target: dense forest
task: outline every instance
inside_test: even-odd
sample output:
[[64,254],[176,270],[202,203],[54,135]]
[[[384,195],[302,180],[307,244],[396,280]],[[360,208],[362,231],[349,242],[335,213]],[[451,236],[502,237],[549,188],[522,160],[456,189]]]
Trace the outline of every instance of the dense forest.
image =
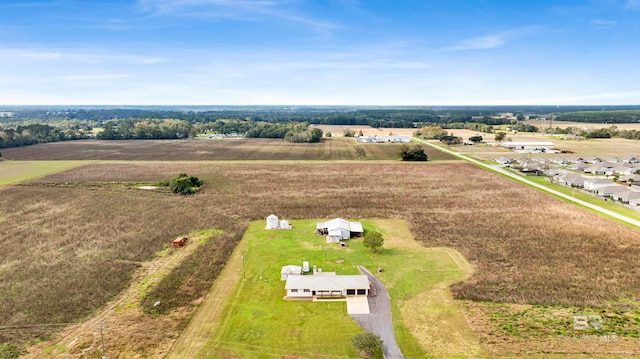
[[614,111],[584,111],[565,113],[559,115],[555,117],[556,120],[563,121],[598,123],[636,123],[640,122],[640,110],[616,110]]
[[[0,108],[0,148],[20,146],[57,141],[72,140],[93,137],[104,140],[131,139],[181,139],[195,136],[200,133],[239,134],[247,137],[278,138],[293,142],[319,142],[323,133],[309,129],[309,124],[326,125],[366,125],[377,128],[423,128],[427,126],[437,126],[443,129],[467,129],[488,133],[494,132],[494,126],[510,125],[512,129],[524,132],[539,132],[537,127],[520,123],[526,117],[535,118],[552,115],[556,120],[601,123],[619,123],[640,122],[640,106],[602,106],[598,107],[580,106],[535,106],[435,107],[389,107],[277,107],[259,106],[237,107],[159,107],[105,108],[89,107],[51,107],[47,108],[31,107]],[[576,129],[558,129],[550,130],[557,133],[570,133],[587,137],[614,137],[639,138],[635,131],[604,130],[581,133]]]

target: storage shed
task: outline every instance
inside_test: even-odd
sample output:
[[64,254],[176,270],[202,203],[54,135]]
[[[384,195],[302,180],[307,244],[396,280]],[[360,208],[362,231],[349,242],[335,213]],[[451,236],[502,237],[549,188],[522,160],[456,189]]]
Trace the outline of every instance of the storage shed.
[[286,281],[289,276],[296,275],[302,275],[302,268],[301,266],[291,265],[287,265],[282,267],[281,272],[281,281]]
[[280,221],[280,229],[291,229],[291,227],[288,221],[283,219],[283,220]]
[[274,214],[270,214],[266,219],[266,229],[278,229],[278,217]]

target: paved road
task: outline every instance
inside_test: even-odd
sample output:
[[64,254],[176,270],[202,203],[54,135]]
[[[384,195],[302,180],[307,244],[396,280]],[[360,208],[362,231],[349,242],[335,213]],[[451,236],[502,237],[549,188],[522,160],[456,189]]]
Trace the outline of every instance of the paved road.
[[562,198],[573,201],[575,203],[620,220],[640,228],[640,221],[620,214],[606,209],[597,205],[578,199],[576,199],[569,195],[557,191],[529,180],[522,176],[516,174],[503,168],[498,165],[490,165],[454,151],[431,144],[431,143],[414,138],[420,142],[431,147],[482,167],[499,173],[526,184],[542,190]]
[[404,358],[396,342],[391,321],[390,304],[388,294],[385,288],[375,276],[363,267],[359,265],[360,272],[368,276],[370,282],[375,289],[377,295],[368,297],[369,306],[371,314],[358,314],[350,315],[364,330],[372,332],[379,335],[383,341],[382,346],[382,351],[385,359],[402,359]]

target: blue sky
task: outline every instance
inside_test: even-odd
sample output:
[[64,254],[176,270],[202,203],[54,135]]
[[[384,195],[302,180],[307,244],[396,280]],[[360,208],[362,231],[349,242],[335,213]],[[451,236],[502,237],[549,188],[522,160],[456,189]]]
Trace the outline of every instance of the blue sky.
[[92,1],[0,0],[0,104],[115,105],[413,105],[640,104],[640,0],[415,0],[134,0]]

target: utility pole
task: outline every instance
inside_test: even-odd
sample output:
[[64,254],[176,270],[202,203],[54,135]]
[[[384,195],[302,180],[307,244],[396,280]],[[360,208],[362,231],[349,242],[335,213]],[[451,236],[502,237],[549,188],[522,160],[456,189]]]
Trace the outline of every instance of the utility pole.
[[100,333],[102,348],[102,359],[106,359],[104,348],[104,343],[103,332],[104,324],[103,322],[99,324]]

